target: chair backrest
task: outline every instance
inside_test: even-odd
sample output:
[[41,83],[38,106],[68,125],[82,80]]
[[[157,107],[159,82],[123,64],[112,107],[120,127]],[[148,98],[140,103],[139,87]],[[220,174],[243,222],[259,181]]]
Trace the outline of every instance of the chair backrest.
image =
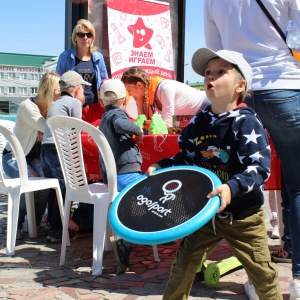
[[[10,130],[13,131],[13,129],[15,126],[15,122],[10,120],[0,120],[0,125],[1,125]],[[7,141],[1,133],[0,136],[0,158],[2,158],[2,153],[6,145]]]
[[[20,182],[21,186],[26,186],[28,181],[28,173],[26,160],[24,152],[18,139],[12,131],[4,126],[0,124],[0,134],[4,136],[4,137],[10,145],[11,148],[14,154],[15,158],[17,162],[19,173]],[[2,159],[0,159],[0,183],[3,183],[5,186],[5,178],[3,173],[2,164]]]
[[82,149],[81,132],[84,131],[93,139],[99,150],[106,166],[108,183],[108,187],[109,193],[112,197],[111,202],[117,195],[117,177],[116,166],[113,154],[109,144],[102,132],[90,124],[80,119],[66,116],[55,116],[48,119],[47,123],[52,133],[59,157],[65,181],[68,189],[76,189],[77,191],[89,189],[85,171]]

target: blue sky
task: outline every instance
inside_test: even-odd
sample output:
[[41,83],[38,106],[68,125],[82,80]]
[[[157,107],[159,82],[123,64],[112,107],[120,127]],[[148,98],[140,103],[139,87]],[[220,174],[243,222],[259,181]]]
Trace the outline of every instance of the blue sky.
[[[36,54],[57,56],[64,50],[65,30],[65,0],[10,0],[8,1],[1,1],[1,9],[0,28],[3,28],[1,37],[0,52],[27,54]],[[193,53],[199,48],[205,46],[203,31],[202,14],[202,0],[186,0],[187,5],[186,10],[186,29],[185,33],[186,39],[185,65],[185,81],[193,82],[202,81],[202,78],[193,71],[190,64]]]

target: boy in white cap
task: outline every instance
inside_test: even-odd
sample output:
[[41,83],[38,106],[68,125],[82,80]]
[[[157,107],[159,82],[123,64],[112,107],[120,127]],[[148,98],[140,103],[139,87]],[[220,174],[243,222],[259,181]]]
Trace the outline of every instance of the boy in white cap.
[[[128,184],[142,175],[141,171],[142,157],[140,150],[132,138],[134,134],[137,138],[137,143],[143,139],[143,130],[137,125],[130,121],[128,114],[123,109],[126,99],[126,89],[122,81],[116,79],[104,80],[100,88],[100,100],[103,104],[106,112],[103,115],[100,124],[99,129],[106,137],[112,149],[116,164],[117,170],[117,181],[118,191],[120,191]],[[132,248],[130,243],[123,240],[116,236],[111,237],[112,246],[121,271],[126,271],[129,267],[129,256]],[[107,184],[107,179],[105,165],[100,155],[100,169],[104,184]]]
[[[66,71],[61,77],[59,83],[60,85],[61,95],[53,104],[47,116],[47,119],[57,115],[74,117],[81,119],[82,113],[82,106],[85,102],[84,91],[84,85],[92,85],[84,80],[76,71]],[[52,178],[56,178],[59,180],[62,196],[65,197],[65,183],[56,148],[56,147],[50,130],[46,123],[41,149],[41,161],[42,167],[45,177]],[[54,189],[51,196],[49,196],[48,209],[48,216],[51,225],[51,229],[48,234],[47,240],[54,243],[62,241],[62,225],[60,217],[59,209]],[[70,239],[74,239],[77,237],[77,233],[69,230]]]
[[[209,194],[208,199],[219,194],[221,201],[221,205],[215,217],[208,223],[184,239],[174,261],[163,299],[168,300],[188,299],[197,268],[206,260],[223,238],[228,242],[235,256],[239,259],[246,271],[253,285],[249,281],[245,284],[254,286],[260,299],[283,299],[278,283],[276,267],[272,264],[268,247],[266,230],[264,219],[262,186],[270,174],[270,149],[266,133],[255,112],[243,103],[247,90],[251,86],[252,74],[251,68],[241,54],[233,51],[222,50],[215,52],[206,48],[201,48],[194,53],[192,60],[192,66],[195,72],[204,77],[204,85],[207,97],[212,103],[206,109],[198,113],[184,129],[179,138],[179,146],[182,151],[171,158],[164,159],[149,167],[148,171],[149,177],[157,169],[179,165],[197,165],[213,171],[221,180],[223,184]],[[214,152],[209,151],[213,148]]]

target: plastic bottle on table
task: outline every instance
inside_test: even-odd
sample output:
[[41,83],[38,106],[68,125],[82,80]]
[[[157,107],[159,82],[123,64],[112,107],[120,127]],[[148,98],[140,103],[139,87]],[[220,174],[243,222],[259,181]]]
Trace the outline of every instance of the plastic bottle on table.
[[300,61],[300,30],[294,24],[290,19],[287,29],[287,35],[286,42],[289,48],[292,49],[294,57],[299,61]]

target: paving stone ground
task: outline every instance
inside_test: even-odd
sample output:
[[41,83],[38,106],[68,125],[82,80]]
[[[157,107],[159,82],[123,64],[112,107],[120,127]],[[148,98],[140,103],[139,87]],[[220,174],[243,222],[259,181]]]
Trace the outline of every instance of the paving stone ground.
[[[158,263],[154,262],[152,247],[135,245],[131,257],[131,265],[130,272],[116,275],[117,264],[113,252],[104,253],[103,275],[99,276],[91,276],[92,252],[92,233],[80,232],[77,240],[72,242],[71,246],[67,248],[66,262],[64,266],[59,266],[60,244],[47,243],[45,237],[31,239],[26,236],[23,240],[17,241],[15,255],[11,257],[5,255],[6,235],[7,199],[5,195],[0,195],[0,299],[27,299],[36,300],[40,299],[47,300],[56,299],[67,300],[71,299],[94,300],[102,299],[108,300],[156,300],[161,299],[169,274],[171,263],[174,257],[180,241],[178,241],[173,245],[159,245],[158,250],[161,261]],[[244,292],[244,283],[248,280],[244,269],[240,269],[221,277],[216,287],[212,289],[207,287],[205,283],[196,277],[189,299],[215,299],[244,300],[248,299]],[[291,264],[283,263],[278,264],[279,278],[284,300],[289,300],[289,281],[291,277]],[[226,242],[222,241],[221,243],[210,257],[208,263],[230,257],[232,253]],[[280,249],[280,241],[269,239],[269,247],[271,251]],[[266,225],[270,234],[271,227],[269,222],[270,212],[267,201],[264,207],[266,214]]]

